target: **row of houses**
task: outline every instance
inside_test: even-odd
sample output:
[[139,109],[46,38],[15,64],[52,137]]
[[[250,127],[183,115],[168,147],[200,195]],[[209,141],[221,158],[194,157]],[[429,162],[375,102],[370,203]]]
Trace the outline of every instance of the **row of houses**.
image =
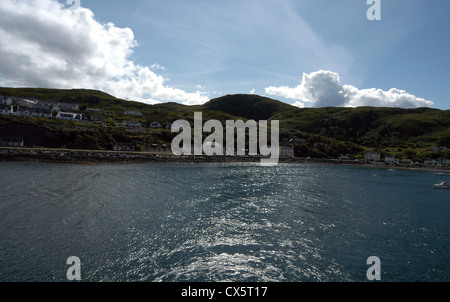
[[43,101],[32,98],[28,99],[16,97],[8,97],[0,96],[0,104],[9,105],[7,106],[15,105],[19,107],[23,107],[42,108],[50,109],[57,112],[62,111],[80,111],[80,108],[78,104],[74,103],[59,102],[51,100],[47,100]]
[[[171,153],[172,151],[170,146],[166,144],[150,144],[146,147],[148,152],[163,153]],[[116,143],[113,147],[113,151],[135,151],[136,147],[135,144],[126,142],[118,142],[120,143]],[[282,158],[293,158],[294,156],[294,148],[289,146],[280,146],[279,149],[279,157]],[[226,154],[228,150],[224,150],[224,154]],[[234,151],[234,154],[237,155],[237,151]],[[192,154],[194,154],[193,150],[192,148]]]
[[[80,108],[78,104],[74,103],[57,102],[52,100],[41,101],[33,98],[29,99],[14,97],[8,97],[0,96],[0,114],[5,115],[13,115],[35,117],[58,118],[66,120],[90,121],[94,124],[105,124],[107,121],[107,117],[101,114],[102,113],[100,109],[90,108],[86,108],[86,112],[91,116],[87,117],[79,112]],[[126,127],[129,132],[145,134],[146,133],[146,129],[135,129],[138,128],[144,128],[141,122],[129,120],[125,120],[122,125],[117,125],[120,127]],[[139,111],[125,111],[124,114],[130,116],[143,116],[143,113]],[[153,129],[164,128],[159,122],[153,122],[147,127]],[[13,110],[15,106],[17,109]]]
[[425,164],[430,165],[450,165],[450,159],[447,159],[444,158],[440,159],[429,159],[424,161]]
[[55,101],[49,100],[43,101],[37,100],[36,106],[38,106],[43,108],[52,109],[52,111],[57,111],[55,112],[64,111],[68,112],[67,111],[71,112],[73,111],[77,112],[81,110],[78,104],[74,103],[57,102]]
[[[368,162],[381,162],[381,153],[377,152],[367,152],[365,155],[365,161]],[[384,162],[390,164],[396,164],[400,162],[392,155],[386,155],[384,159]],[[413,161],[409,159],[403,159],[399,161],[402,163],[413,163]]]
[[[52,101],[42,101],[31,99],[26,99],[10,97],[8,98],[0,97],[0,114],[5,115],[12,115],[28,117],[37,117],[52,118],[54,117],[58,119],[80,121],[85,117],[79,113],[68,112],[71,111],[79,111],[79,107],[78,104],[56,102]],[[17,110],[14,110],[15,106]]]
[[64,112],[60,111],[56,113],[52,112],[52,110],[44,108],[36,107],[19,107],[16,112],[12,111],[12,107],[10,110],[6,110],[6,108],[1,108],[1,113],[4,115],[12,115],[28,117],[38,117],[51,118],[55,117],[57,119],[67,120],[74,121],[79,121],[83,120],[84,116],[82,114],[78,113]]
[[[400,163],[409,164],[413,164],[414,162],[413,160],[409,159],[404,159],[398,160],[392,155],[386,155],[384,159],[384,162],[390,164],[396,164]],[[424,161],[424,164],[429,165],[450,165],[450,159],[440,158],[442,159],[428,159]],[[367,152],[365,156],[365,161],[370,162],[381,162],[381,154],[378,152]]]
[[0,147],[23,147],[24,145],[24,141],[22,137],[12,136],[0,136]]

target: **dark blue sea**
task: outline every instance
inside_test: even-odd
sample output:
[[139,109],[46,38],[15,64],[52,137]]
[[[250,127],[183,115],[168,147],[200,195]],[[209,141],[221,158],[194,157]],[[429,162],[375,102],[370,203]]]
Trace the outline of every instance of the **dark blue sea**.
[[193,281],[200,282],[229,281],[234,282],[367,281],[368,257],[375,256],[380,259],[381,281],[450,281],[450,190],[435,190],[432,185],[443,179],[432,172],[378,169],[344,166],[320,165],[283,165],[264,167],[257,164],[130,164],[86,165],[1,162],[0,170],[0,281],[67,281],[68,257],[75,256],[81,260],[81,279],[87,282],[110,281]]

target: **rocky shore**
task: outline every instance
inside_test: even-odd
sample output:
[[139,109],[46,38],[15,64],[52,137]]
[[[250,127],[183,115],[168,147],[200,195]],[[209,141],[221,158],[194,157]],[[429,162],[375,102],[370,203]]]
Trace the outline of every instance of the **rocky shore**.
[[[0,148],[0,161],[34,161],[46,163],[61,163],[84,164],[119,163],[162,163],[166,162],[185,163],[260,163],[261,157],[241,156],[177,156],[172,154],[160,153],[136,152],[125,152],[82,150],[49,149],[11,148]],[[384,163],[367,163],[363,161],[323,159],[287,158],[280,158],[278,163],[303,164],[329,164],[342,165],[363,166],[381,168],[412,169],[435,170],[435,166],[415,165],[402,165],[390,166]],[[450,170],[448,166],[439,170]]]
[[94,151],[96,150],[76,150],[54,149],[40,149],[18,148],[0,148],[0,161],[35,161],[44,162],[67,163],[131,163],[154,162],[182,162],[205,163],[228,162],[260,162],[260,157],[236,156],[177,156],[172,154],[162,153],[136,152]]

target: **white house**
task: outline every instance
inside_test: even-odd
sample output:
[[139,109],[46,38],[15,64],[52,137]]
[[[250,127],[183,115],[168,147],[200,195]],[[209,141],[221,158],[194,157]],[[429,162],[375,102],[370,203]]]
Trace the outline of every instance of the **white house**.
[[396,161],[395,156],[387,155],[385,157],[385,163],[396,163]]
[[365,161],[372,161],[379,162],[381,158],[381,157],[380,153],[376,152],[367,152],[365,155]]
[[428,159],[424,161],[424,164],[433,165],[450,165],[450,159],[446,159],[442,158],[443,159]]
[[402,158],[401,163],[409,164],[413,164],[413,161],[410,159],[403,159]]
[[79,121],[83,119],[83,116],[80,114],[76,113],[62,112],[58,112],[57,116],[55,117],[58,119],[68,120],[75,121]]
[[294,148],[290,146],[280,146],[279,149],[279,157],[282,158],[293,158],[294,156]]
[[120,143],[116,143],[113,147],[113,150],[116,151],[134,151],[135,149],[135,145],[132,143],[124,143],[118,142]]
[[4,136],[0,136],[0,146],[5,147],[22,147],[24,146],[24,142],[22,137],[14,137]]
[[36,107],[38,105],[38,101],[25,99],[21,99],[17,101],[17,105],[21,107]]

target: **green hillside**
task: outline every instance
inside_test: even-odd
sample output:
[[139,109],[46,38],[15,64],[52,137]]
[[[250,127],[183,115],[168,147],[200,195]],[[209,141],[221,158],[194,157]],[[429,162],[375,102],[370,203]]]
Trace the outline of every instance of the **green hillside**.
[[272,118],[276,114],[281,114],[293,111],[293,110],[297,108],[279,101],[255,95],[229,95],[212,100],[200,107],[203,110],[212,110],[219,111],[230,114],[230,115],[247,119],[256,120],[267,120]]
[[[100,149],[110,150],[115,142],[133,142],[143,151],[148,144],[161,143],[169,144],[177,133],[173,133],[166,127],[176,120],[183,119],[193,122],[194,112],[203,112],[203,120],[216,119],[221,121],[243,119],[264,120],[279,120],[281,128],[281,143],[294,145],[297,157],[335,158],[343,154],[348,154],[352,157],[362,157],[367,150],[377,150],[385,154],[391,154],[401,158],[410,158],[414,160],[422,160],[428,158],[450,157],[449,151],[436,151],[436,147],[450,147],[450,110],[441,110],[426,108],[411,109],[363,107],[357,108],[298,108],[276,100],[256,95],[229,95],[214,99],[204,105],[196,106],[187,106],[175,103],[151,105],[119,99],[100,91],[79,89],[73,90],[0,88],[0,96],[44,100],[51,100],[68,103],[77,103],[80,107],[80,111],[88,120],[92,115],[87,108],[99,109],[105,120],[103,124],[93,124],[43,118],[8,116],[4,115],[0,116],[0,135],[22,136],[28,146]],[[146,128],[142,134],[129,133],[120,125],[125,119],[139,122]],[[139,116],[127,116],[124,111],[138,111],[143,114]],[[158,122],[163,128],[153,129],[148,127],[153,122]]]

